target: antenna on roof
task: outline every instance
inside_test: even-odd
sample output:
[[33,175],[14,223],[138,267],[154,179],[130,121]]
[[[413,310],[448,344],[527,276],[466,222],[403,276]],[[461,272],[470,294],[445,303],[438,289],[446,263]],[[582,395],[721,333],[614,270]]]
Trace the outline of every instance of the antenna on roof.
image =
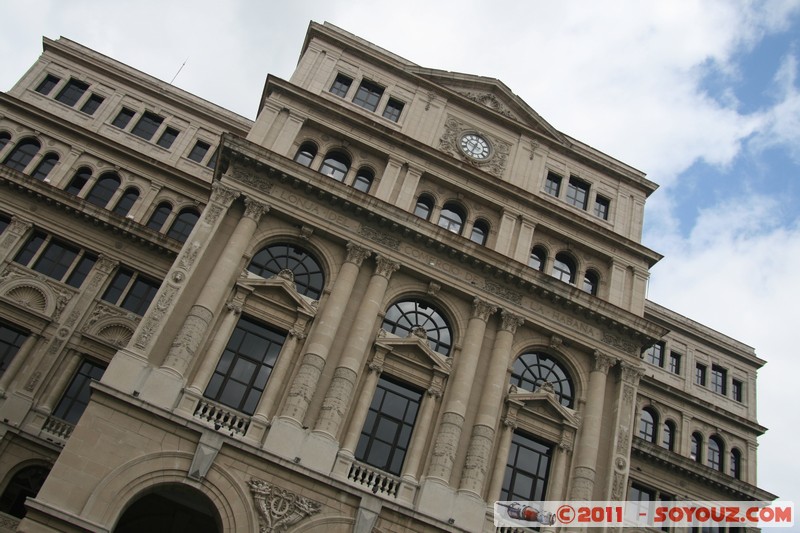
[[174,84],[173,83],[185,65],[188,60],[188,56],[187,58],[183,63],[178,70],[175,75],[170,82],[170,84]]

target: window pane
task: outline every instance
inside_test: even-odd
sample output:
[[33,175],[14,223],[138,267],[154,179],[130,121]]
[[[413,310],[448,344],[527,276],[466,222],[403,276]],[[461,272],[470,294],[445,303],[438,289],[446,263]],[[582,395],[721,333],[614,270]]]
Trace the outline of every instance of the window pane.
[[443,315],[432,306],[417,300],[404,300],[396,303],[389,307],[384,317],[382,329],[401,337],[406,337],[413,333],[420,332],[425,334],[431,349],[445,355],[449,354],[451,346],[451,330]]
[[550,458],[552,447],[521,433],[514,432],[512,439],[512,445],[509,455],[500,500],[543,501],[545,496],[548,482]]
[[404,107],[403,103],[394,99],[390,98],[385,108],[383,113],[383,117],[388,119],[394,122],[398,122],[400,116]]
[[4,373],[7,368],[27,338],[28,334],[19,329],[0,323],[0,374]]
[[122,216],[127,216],[131,208],[134,204],[138,198],[139,194],[138,190],[132,188],[125,191],[125,192],[118,202],[113,211],[116,214]]
[[96,262],[96,258],[92,255],[88,254],[84,254],[79,261],[77,266],[73,270],[66,281],[67,284],[76,288],[79,288]]
[[8,167],[23,172],[33,158],[38,152],[40,148],[40,145],[38,141],[31,139],[26,139],[17,144],[6,158],[3,164]]
[[352,83],[352,79],[342,74],[338,74],[335,80],[330,89],[330,92],[341,97],[345,97]]
[[181,242],[185,242],[199,218],[199,214],[191,208],[186,210],[182,210],[173,222],[167,234],[168,237],[175,239]]
[[521,355],[513,364],[510,384],[534,393],[543,383],[547,382],[553,389],[561,404],[571,408],[573,400],[573,384],[570,376],[566,368],[548,354],[539,352],[532,352]]
[[130,288],[121,305],[121,307],[139,315],[143,315],[152,301],[160,286],[160,282],[147,279],[141,276],[138,276]]
[[370,111],[375,111],[382,95],[384,90],[381,86],[367,80],[363,80],[360,85],[356,95],[353,100],[354,103]]
[[131,109],[123,108],[112,122],[112,125],[122,129],[126,127],[135,114]]
[[198,140],[192,149],[187,157],[189,159],[199,163],[203,160],[210,148],[210,144]]
[[179,131],[173,128],[167,127],[162,134],[157,142],[158,145],[166,149],[170,148],[177,137],[179,133]]
[[589,185],[575,178],[570,178],[567,191],[566,198],[567,203],[584,210],[587,208],[589,189]]
[[89,115],[93,115],[102,103],[104,100],[104,98],[96,94],[92,94],[87,100],[81,108],[81,111]]
[[545,192],[553,196],[559,196],[560,191],[561,177],[556,175],[552,173],[548,173],[545,184]]
[[46,235],[40,232],[36,232],[30,236],[25,245],[17,254],[14,261],[28,267],[31,260],[37,252],[46,239]]
[[88,404],[90,393],[90,384],[92,380],[98,381],[102,376],[106,367],[104,364],[100,364],[89,361],[83,361],[78,370],[53,413],[55,417],[59,418],[72,424],[76,424]]
[[120,181],[119,177],[112,173],[113,174],[105,174],[99,178],[86,197],[86,201],[99,207],[106,207],[106,206],[120,185]]
[[62,280],[67,271],[75,260],[79,252],[79,248],[56,241],[51,240],[37,260],[33,267],[34,270],[57,280]]
[[47,75],[46,77],[39,85],[35,90],[40,93],[44,95],[48,95],[57,84],[61,80],[53,75]]
[[58,154],[51,153],[44,156],[32,174],[32,177],[39,180],[44,180],[49,174],[59,160]]
[[102,297],[102,299],[116,305],[119,303],[121,297],[133,276],[133,272],[129,270],[122,268],[115,275]]
[[87,167],[82,167],[75,174],[65,190],[66,193],[72,194],[77,196],[82,190],[85,185],[91,176],[91,172]]
[[608,214],[609,210],[610,202],[609,200],[601,196],[597,196],[595,201],[595,205],[594,214],[598,217],[604,220],[608,220]]
[[71,78],[68,82],[57,96],[56,100],[69,106],[74,106],[77,101],[81,98],[89,86],[88,84]]
[[165,202],[158,205],[158,206],[151,216],[146,227],[158,231],[163,227],[164,223],[172,211],[172,206],[168,203]]
[[131,131],[131,133],[146,140],[150,140],[163,121],[164,118],[150,112],[145,112]]
[[285,269],[293,273],[296,290],[301,294],[316,299],[320,298],[324,284],[324,274],[317,258],[301,247],[286,243],[276,243],[263,248],[256,253],[247,268],[248,271],[265,278],[273,277]]

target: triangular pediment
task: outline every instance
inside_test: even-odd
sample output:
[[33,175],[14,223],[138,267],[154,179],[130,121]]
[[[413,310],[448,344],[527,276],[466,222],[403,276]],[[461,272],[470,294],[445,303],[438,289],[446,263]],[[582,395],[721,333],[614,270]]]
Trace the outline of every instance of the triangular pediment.
[[399,337],[393,334],[381,330],[376,341],[377,346],[396,356],[400,356],[405,360],[426,369],[431,369],[448,375],[451,367],[449,358],[431,349],[427,340],[412,334],[407,337]]
[[277,307],[281,307],[291,312],[297,312],[313,318],[316,314],[316,302],[298,293],[293,279],[280,275],[276,275],[269,278],[263,278],[246,271],[246,275],[239,278],[238,285],[253,292],[248,298],[264,299]]
[[562,405],[553,391],[541,387],[534,392],[529,391],[512,386],[508,395],[508,401],[522,405],[525,409],[533,411],[550,418],[556,421],[570,426],[576,428],[578,427],[578,419],[574,410],[568,408]]

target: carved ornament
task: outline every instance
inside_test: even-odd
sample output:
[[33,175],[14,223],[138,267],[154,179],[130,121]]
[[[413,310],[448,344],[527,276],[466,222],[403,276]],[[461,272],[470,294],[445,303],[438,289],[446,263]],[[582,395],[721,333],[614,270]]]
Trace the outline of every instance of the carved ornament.
[[315,501],[274,485],[265,481],[253,478],[249,483],[250,488],[259,517],[259,533],[265,533],[280,532],[284,531],[305,518],[320,512],[321,506],[320,502]]

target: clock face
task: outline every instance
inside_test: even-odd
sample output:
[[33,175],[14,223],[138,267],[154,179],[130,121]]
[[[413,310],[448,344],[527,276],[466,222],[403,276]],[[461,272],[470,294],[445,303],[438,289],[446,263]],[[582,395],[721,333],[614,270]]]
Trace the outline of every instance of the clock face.
[[488,141],[480,135],[473,133],[469,133],[462,136],[459,144],[462,151],[467,155],[475,159],[482,160],[488,159],[490,152],[490,147]]

